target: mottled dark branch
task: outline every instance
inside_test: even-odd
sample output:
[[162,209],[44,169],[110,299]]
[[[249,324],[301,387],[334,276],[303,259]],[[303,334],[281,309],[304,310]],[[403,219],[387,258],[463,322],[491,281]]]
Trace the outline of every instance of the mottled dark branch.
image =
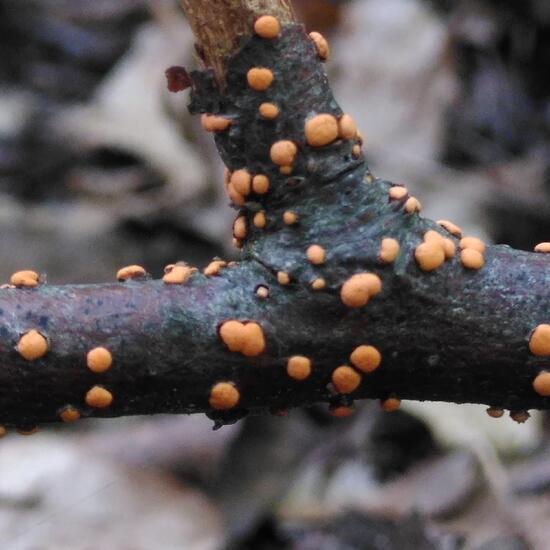
[[206,276],[177,264],[164,281],[147,280],[136,267],[121,275],[136,278],[112,285],[52,287],[37,283],[31,274],[22,274],[13,282],[25,288],[0,289],[0,423],[25,428],[64,417],[206,412],[220,424],[236,420],[249,413],[271,412],[328,401],[337,414],[345,414],[355,398],[380,398],[390,410],[402,399],[484,403],[492,407],[492,415],[509,408],[521,420],[520,410],[550,408],[550,383],[542,372],[549,367],[549,256],[515,251],[505,246],[487,247],[475,239],[461,240],[458,228],[419,217],[420,204],[404,188],[372,177],[361,152],[361,136],[333,99],[321,62],[327,51],[321,36],[308,37],[301,26],[287,22],[276,37],[250,36],[234,54],[225,58],[223,87],[210,69],[192,73],[191,111],[202,115],[204,128],[215,133],[216,143],[227,168],[226,189],[239,214],[233,230],[243,255],[242,264],[212,264]]

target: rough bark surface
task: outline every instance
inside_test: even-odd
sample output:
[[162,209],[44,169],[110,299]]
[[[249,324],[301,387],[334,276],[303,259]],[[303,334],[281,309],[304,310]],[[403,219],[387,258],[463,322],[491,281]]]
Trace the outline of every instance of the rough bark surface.
[[[104,285],[0,289],[0,425],[26,427],[59,420],[59,411],[70,404],[84,416],[113,416],[141,414],[206,412],[220,425],[253,413],[272,412],[319,402],[349,406],[357,398],[389,398],[481,403],[514,411],[549,407],[550,399],[538,395],[531,386],[536,375],[548,366],[548,359],[531,355],[528,341],[535,326],[548,321],[550,256],[515,251],[505,246],[486,247],[482,269],[465,269],[458,253],[432,272],[420,269],[414,253],[430,229],[458,245],[459,239],[407,207],[408,194],[394,200],[389,193],[394,184],[372,177],[364,157],[356,152],[361,138],[338,139],[323,147],[310,147],[303,132],[306,121],[320,112],[340,118],[343,113],[333,97],[313,42],[298,23],[284,23],[280,37],[268,40],[250,35],[232,55],[224,59],[225,83],[222,87],[211,68],[192,73],[193,89],[190,110],[231,119],[231,126],[216,133],[216,143],[228,169],[269,176],[269,193],[248,195],[239,212],[246,222],[242,262],[223,269],[214,277],[195,272],[186,283],[173,285],[147,279]],[[350,354],[358,345],[374,345],[382,355],[381,367],[369,374],[362,373],[359,388],[348,394],[339,393],[331,380],[336,367],[350,364]],[[251,358],[229,350],[219,335],[220,325],[229,320],[258,323],[266,340],[265,351]],[[362,307],[347,308],[340,297],[343,284],[354,274],[367,272],[379,276],[383,288]],[[25,360],[17,349],[21,336],[33,328],[48,339],[48,353],[36,361]],[[213,410],[209,403],[212,387],[219,382],[231,382],[239,393],[239,402],[228,411]],[[280,140],[291,140],[298,149],[290,174],[283,174],[270,157],[271,145]],[[113,355],[113,366],[103,374],[95,374],[86,367],[86,352],[101,345]],[[271,68],[275,79],[269,89],[258,93],[247,85],[247,71],[256,66]],[[298,355],[311,359],[312,374],[301,382],[288,376],[286,368],[289,358]],[[97,410],[85,404],[86,391],[99,384],[114,396],[111,406]],[[401,246],[395,262],[381,263],[380,247],[383,238],[394,238]],[[257,111],[260,104],[267,101],[278,106],[281,114],[274,120],[264,120]],[[323,264],[312,264],[305,255],[311,244],[321,245],[327,254]],[[258,229],[252,221],[258,212],[265,213],[266,225]],[[290,210],[297,215],[297,223],[285,224],[282,215]],[[251,34],[252,15],[237,34]],[[311,283],[322,278],[326,286],[315,291]],[[226,2],[230,6],[250,6],[252,2]],[[288,275],[289,284],[281,284],[280,272]],[[200,3],[185,0],[184,5],[200,7]],[[268,291],[258,295],[259,286]]]
[[225,77],[224,59],[238,48],[240,42],[250,34],[255,20],[259,15],[268,14],[275,16],[282,23],[294,22],[294,15],[291,0],[180,0],[197,40],[197,51],[204,65],[212,68],[219,82],[223,84]]

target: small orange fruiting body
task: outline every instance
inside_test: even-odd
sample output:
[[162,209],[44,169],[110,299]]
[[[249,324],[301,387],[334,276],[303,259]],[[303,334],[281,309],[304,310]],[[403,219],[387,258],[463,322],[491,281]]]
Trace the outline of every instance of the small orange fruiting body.
[[252,178],[248,171],[244,169],[240,169],[233,172],[231,176],[230,182],[236,192],[243,196],[247,196],[250,192],[251,188],[251,184]]
[[325,279],[321,278],[316,278],[311,284],[312,289],[315,290],[321,290],[325,288],[326,287],[326,283]]
[[354,145],[352,148],[352,155],[354,159],[356,159],[360,157],[361,153],[361,146],[359,145]]
[[215,132],[223,131],[227,129],[232,124],[232,120],[224,117],[218,116],[214,116],[212,122],[212,126]]
[[530,415],[528,411],[522,410],[524,411],[511,411],[510,413],[510,417],[516,422],[522,424],[520,423],[525,423],[530,417]]
[[379,351],[374,346],[362,345],[356,348],[351,354],[350,359],[354,367],[363,372],[370,373],[376,370],[380,365],[382,357]]
[[287,372],[288,376],[294,379],[299,381],[307,379],[311,373],[311,361],[309,358],[302,356],[293,356],[288,360],[287,365]]
[[334,417],[337,418],[343,418],[351,416],[355,410],[351,407],[345,406],[331,406],[329,409],[330,414]]
[[448,232],[454,236],[458,238],[462,238],[463,234],[461,228],[452,222],[448,220],[438,220],[437,223],[438,224],[442,227]]
[[80,419],[81,415],[79,411],[74,407],[70,405],[66,405],[59,413],[59,415],[62,421],[66,423],[71,423],[75,422]]
[[456,253],[456,246],[454,242],[450,239],[445,237],[438,232],[434,230],[430,230],[425,233],[424,238],[425,242],[435,243],[443,249],[446,259],[450,259],[454,257]]
[[243,345],[243,335],[242,333],[243,323],[236,320],[229,320],[222,324],[220,328],[220,337],[229,350],[233,352],[237,352],[240,351]]
[[207,276],[215,276],[219,274],[222,268],[226,267],[228,263],[222,260],[213,260],[203,271],[203,273]]
[[388,192],[390,199],[395,200],[400,200],[404,198],[408,195],[408,190],[406,187],[402,186],[394,186],[390,188]]
[[263,15],[257,19],[254,25],[254,30],[256,34],[262,38],[268,39],[272,39],[276,38],[279,34],[281,29],[280,24],[278,20],[275,16],[269,15]]
[[17,345],[17,350],[23,358],[29,361],[34,361],[44,356],[48,351],[48,343],[46,338],[36,330],[32,329],[21,336],[21,337]]
[[98,347],[89,351],[87,355],[87,365],[89,369],[93,372],[97,373],[101,373],[105,372],[111,368],[113,360],[112,355],[109,350],[103,347]]
[[306,255],[309,262],[314,265],[319,265],[323,264],[326,260],[326,254],[325,249],[318,245],[311,245],[307,250]]
[[286,225],[292,225],[298,222],[298,216],[295,212],[291,211],[285,211],[283,215],[283,220]]
[[142,266],[136,265],[131,265],[120,269],[116,275],[117,280],[122,282],[127,280],[134,279],[144,278],[146,275],[146,271]]
[[327,41],[323,36],[323,35],[318,32],[313,32],[309,33],[309,37],[311,38],[314,43],[317,50],[317,53],[320,59],[324,61],[327,60],[330,54],[330,50],[329,45]]
[[380,261],[384,263],[393,263],[396,259],[400,251],[400,246],[399,242],[395,239],[391,238],[382,239],[379,256]]
[[247,357],[254,357],[262,354],[265,350],[266,345],[263,330],[259,324],[254,322],[243,323],[235,320],[230,320],[223,323],[219,330],[220,337],[223,342],[231,352],[238,352]]
[[306,121],[305,128],[305,135],[308,144],[313,147],[322,147],[330,144],[338,138],[338,132],[339,132],[337,119],[332,114],[320,114]]
[[279,284],[284,285],[288,285],[290,282],[290,277],[288,273],[281,271],[277,273],[277,280]]
[[163,277],[163,282],[167,284],[184,284],[192,275],[195,271],[197,270],[186,265],[174,265]]
[[29,436],[33,435],[38,432],[38,428],[37,426],[33,426],[31,427],[25,427],[17,428],[17,433],[20,435],[25,436]]
[[296,144],[291,141],[287,140],[281,140],[273,144],[270,150],[270,156],[272,161],[277,165],[282,167],[286,167],[292,165],[296,156],[297,152],[297,148]]
[[351,276],[343,285],[341,291],[341,299],[344,304],[351,308],[358,308],[366,305],[370,298],[380,292],[382,285],[380,278],[376,275],[371,273],[362,273]]
[[100,409],[105,408],[110,406],[113,400],[113,396],[111,392],[104,388],[100,386],[94,386],[86,393],[85,400],[86,404],[91,407]]
[[259,298],[263,299],[267,299],[270,295],[270,292],[267,286],[259,285],[256,289],[256,294]]
[[361,375],[352,368],[346,365],[344,365],[335,369],[332,374],[332,382],[335,388],[338,393],[347,394],[354,392],[359,386],[361,382]]
[[11,285],[18,287],[34,288],[38,285],[39,281],[39,276],[36,272],[29,270],[24,270],[15,273],[11,276],[10,281]]
[[533,387],[536,392],[540,395],[544,397],[550,397],[550,372],[544,371],[537,375],[533,382]]
[[414,213],[418,213],[422,210],[422,206],[419,200],[414,197],[410,197],[405,203],[404,207],[406,212],[410,214]]
[[254,215],[253,219],[253,223],[256,228],[261,229],[265,227],[267,223],[266,217],[264,212],[259,212]]
[[530,351],[534,356],[546,357],[550,356],[550,324],[539,324],[530,335],[529,344]]
[[204,130],[208,132],[212,131],[210,121],[210,115],[204,112],[201,116],[201,125]]
[[483,254],[485,250],[485,245],[481,239],[474,237],[463,237],[460,242],[460,247],[462,250],[467,249],[472,249],[477,251]]
[[444,237],[438,232],[434,230],[428,230],[424,235],[424,241],[426,242],[435,241],[441,243],[444,239]]
[[454,242],[450,239],[449,238],[445,238],[443,242],[444,251],[446,259],[450,259],[454,257],[456,254],[456,246]]
[[237,192],[231,182],[230,182],[226,190],[229,197],[232,203],[237,206],[242,206],[245,204],[246,200],[244,196]]
[[268,89],[271,85],[274,79],[273,72],[269,69],[260,67],[256,67],[249,70],[247,74],[247,80],[249,87],[257,91],[264,91]]
[[504,410],[500,408],[496,407],[489,407],[486,411],[487,414],[492,418],[501,418],[504,414]]
[[469,269],[477,270],[482,268],[485,262],[484,258],[482,253],[477,250],[470,248],[466,248],[461,251],[460,257],[462,265],[466,268]]
[[279,170],[281,174],[285,175],[289,175],[292,173],[293,169],[294,168],[290,165],[284,165],[286,166],[281,166]]
[[550,253],[550,242],[543,242],[538,244],[537,244],[534,249],[535,252],[540,253]]
[[244,216],[240,216],[235,219],[233,226],[233,236],[238,239],[242,240],[242,239],[246,238],[247,234],[246,217]]
[[267,120],[273,120],[277,118],[280,112],[278,106],[272,103],[266,103],[268,102],[260,104],[259,111],[261,117]]
[[0,438],[2,438],[6,435],[7,431],[5,427],[1,425],[0,426]]
[[231,125],[232,121],[224,117],[204,113],[201,117],[201,124],[204,130],[208,132],[220,132],[225,130]]
[[204,112],[201,116],[201,125],[203,129],[203,130],[208,131],[206,132],[212,131],[210,123],[210,115]]
[[270,187],[270,183],[268,177],[264,175],[255,175],[252,181],[252,188],[254,193],[262,195],[267,193]]
[[390,397],[382,401],[381,404],[382,409],[386,412],[392,412],[396,411],[400,408],[401,402],[400,400],[394,397]]
[[209,403],[211,407],[217,410],[229,410],[235,407],[238,403],[240,399],[240,394],[235,385],[230,382],[219,382],[212,387],[210,392]]
[[415,258],[418,265],[423,271],[430,272],[440,267],[445,262],[445,254],[443,249],[437,241],[423,242],[415,249]]
[[343,139],[349,140],[354,139],[357,135],[357,127],[352,117],[348,114],[344,114],[338,121],[339,137]]

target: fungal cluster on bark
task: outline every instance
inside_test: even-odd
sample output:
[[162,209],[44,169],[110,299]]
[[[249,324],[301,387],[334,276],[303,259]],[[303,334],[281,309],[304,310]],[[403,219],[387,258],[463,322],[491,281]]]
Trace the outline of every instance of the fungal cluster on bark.
[[373,177],[362,153],[363,139],[352,117],[341,110],[332,95],[322,63],[329,57],[329,44],[319,33],[306,34],[301,25],[258,12],[238,47],[223,60],[223,79],[211,68],[190,72],[178,67],[166,72],[173,92],[191,87],[190,112],[200,115],[203,129],[212,133],[226,168],[223,186],[237,214],[232,230],[235,245],[242,250],[240,263],[215,258],[201,271],[180,261],[168,266],[161,280],[152,279],[143,267],[134,265],[120,269],[113,284],[56,287],[44,284],[34,271],[18,271],[0,290],[0,437],[8,426],[30,434],[38,424],[57,421],[72,422],[82,417],[137,414],[206,412],[219,426],[246,416],[324,402],[336,418],[351,415],[355,398],[379,398],[384,411],[395,411],[403,399],[485,403],[490,417],[501,417],[505,408],[517,422],[528,419],[527,409],[550,407],[550,318],[547,305],[550,294],[550,244],[541,243],[534,254],[487,246],[446,219],[435,222],[420,217],[421,203],[404,187]]

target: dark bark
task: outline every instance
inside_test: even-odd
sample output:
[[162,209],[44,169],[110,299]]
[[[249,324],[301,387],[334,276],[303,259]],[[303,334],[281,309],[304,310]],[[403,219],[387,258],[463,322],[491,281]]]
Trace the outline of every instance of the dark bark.
[[[548,365],[548,359],[534,357],[529,351],[529,337],[535,326],[548,321],[550,256],[515,251],[505,246],[487,247],[482,269],[465,269],[458,254],[430,273],[419,269],[414,253],[428,230],[435,230],[458,246],[458,240],[435,223],[405,209],[408,196],[393,201],[387,193],[393,184],[373,178],[363,157],[356,152],[360,139],[339,139],[325,147],[310,147],[304,136],[304,123],[314,113],[342,114],[331,93],[315,47],[299,25],[287,23],[278,39],[267,40],[252,35],[225,63],[225,85],[220,88],[212,71],[193,72],[192,112],[214,114],[232,120],[229,128],[215,135],[220,153],[229,169],[268,175],[271,189],[265,195],[249,195],[239,214],[247,219],[248,232],[243,241],[243,261],[210,278],[195,272],[185,284],[175,285],[144,279],[110,285],[57,287],[41,285],[34,289],[0,289],[0,423],[25,427],[58,420],[59,410],[70,404],[86,416],[112,416],[161,413],[206,412],[221,424],[251,413],[274,411],[321,402],[348,406],[355,398],[389,398],[482,403],[515,411],[549,407],[550,400],[539,396],[532,388],[533,378]],[[352,350],[363,344],[375,346],[382,354],[382,365],[372,374],[362,374],[361,386],[349,395],[338,394],[330,381],[335,368],[349,363]],[[227,320],[258,323],[266,340],[265,352],[252,357],[229,351],[220,337],[218,328]],[[341,301],[341,287],[352,275],[365,272],[378,275],[383,289],[363,307],[349,308]],[[21,335],[34,328],[48,339],[49,353],[35,361],[26,361],[16,349]],[[230,411],[214,411],[209,404],[210,391],[217,382],[232,382],[241,399]],[[298,150],[291,174],[283,175],[270,158],[271,144],[282,139],[294,142]],[[107,347],[113,355],[113,367],[99,375],[86,367],[86,353],[97,346]],[[256,92],[247,85],[246,72],[255,65],[272,69],[275,79],[268,91]],[[312,360],[312,375],[300,382],[287,376],[287,360],[295,354]],[[85,393],[95,384],[106,388],[114,395],[111,406],[99,410],[85,405]],[[379,260],[381,240],[390,237],[400,242],[400,252],[395,262],[386,265]],[[260,118],[257,106],[265,100],[279,105],[280,116],[271,122]],[[326,250],[326,261],[318,266],[308,262],[305,250],[314,243]],[[260,210],[265,213],[267,225],[259,230],[251,221]],[[282,215],[290,209],[298,215],[298,223],[285,225]],[[291,283],[280,284],[276,276],[287,272]],[[267,298],[255,294],[260,285],[270,290]],[[324,279],[325,287],[314,291],[312,281]]]

